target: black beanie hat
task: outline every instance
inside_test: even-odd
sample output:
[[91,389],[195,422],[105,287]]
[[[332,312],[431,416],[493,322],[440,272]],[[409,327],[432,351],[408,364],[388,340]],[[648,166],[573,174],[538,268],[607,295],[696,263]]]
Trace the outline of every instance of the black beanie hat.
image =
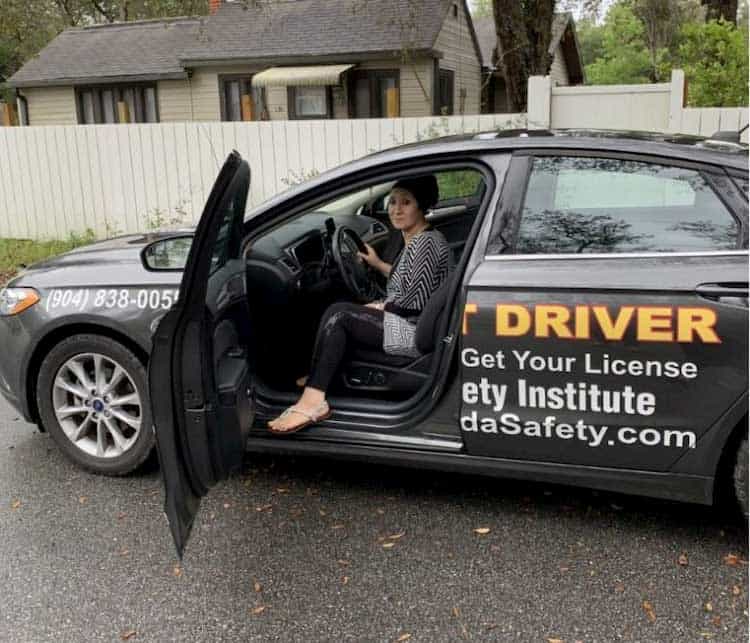
[[410,177],[398,180],[392,189],[402,189],[411,193],[416,200],[420,210],[425,213],[438,202],[439,191],[437,181],[434,175],[424,175],[422,176]]

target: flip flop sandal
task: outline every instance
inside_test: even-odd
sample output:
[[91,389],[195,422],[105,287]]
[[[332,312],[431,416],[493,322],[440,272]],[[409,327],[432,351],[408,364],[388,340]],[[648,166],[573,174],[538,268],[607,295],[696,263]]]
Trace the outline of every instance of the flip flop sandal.
[[320,405],[313,413],[309,413],[294,406],[288,408],[278,417],[281,418],[287,417],[293,413],[300,415],[308,419],[300,424],[285,430],[276,430],[270,427],[268,428],[269,432],[278,435],[284,435],[293,434],[309,426],[325,420],[331,416],[330,407],[324,411],[325,405]]

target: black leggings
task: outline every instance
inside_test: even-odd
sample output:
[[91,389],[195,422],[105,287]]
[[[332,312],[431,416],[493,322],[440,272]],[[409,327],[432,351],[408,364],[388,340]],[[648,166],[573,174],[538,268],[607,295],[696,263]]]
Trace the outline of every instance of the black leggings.
[[331,305],[324,314],[321,320],[316,338],[310,373],[306,385],[325,392],[330,384],[347,351],[354,344],[369,348],[383,348],[383,311],[357,304],[342,302]]

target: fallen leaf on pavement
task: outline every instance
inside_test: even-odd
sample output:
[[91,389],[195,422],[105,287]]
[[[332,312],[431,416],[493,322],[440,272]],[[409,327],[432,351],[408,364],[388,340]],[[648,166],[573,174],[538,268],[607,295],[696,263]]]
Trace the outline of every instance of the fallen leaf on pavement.
[[85,504],[88,500],[89,499],[85,496],[81,496],[80,498],[79,496],[79,503],[81,504]]
[[458,607],[453,607],[452,609],[452,613],[455,618],[460,618],[460,611]]
[[713,606],[711,602],[707,602],[704,607],[707,612],[712,612],[713,610]]
[[289,489],[285,487],[280,487],[276,489],[277,493],[282,494],[288,493],[289,491]]
[[119,512],[121,513],[118,513],[117,518],[118,520],[122,520],[126,518],[127,516],[127,514],[123,512]]
[[619,593],[623,593],[625,590],[625,585],[619,582],[615,584],[614,588],[615,592]]
[[223,506],[224,509],[229,509],[231,505],[229,504],[231,503],[224,503]]
[[482,528],[477,528],[473,530],[475,534],[481,535],[485,535],[489,533],[490,533],[491,529],[487,527],[480,527]]
[[400,643],[408,640],[411,638],[411,634],[407,633],[404,633],[396,639],[397,643]]
[[390,535],[387,538],[390,540],[397,540],[401,538],[405,535],[405,532],[401,532],[396,534]]
[[563,639],[555,638],[547,638],[547,642],[550,643],[564,643],[564,641]]
[[267,606],[263,605],[250,609],[250,613],[254,615],[259,615],[263,613],[266,610]]
[[257,506],[256,509],[257,512],[263,512],[272,509],[273,505],[271,504],[267,504],[265,505]]
[[730,566],[736,566],[740,564],[746,564],[747,561],[745,561],[738,556],[739,555],[732,553],[728,553],[723,559],[724,563]]
[[678,560],[678,564],[682,566],[687,566],[688,564],[688,559],[687,554],[683,552],[679,555]]
[[382,546],[383,548],[388,549],[392,548],[396,545],[395,544],[394,542],[385,542],[387,543],[383,543]]
[[128,549],[125,548],[118,551],[118,555],[123,556],[127,556],[129,553],[129,549]]
[[346,566],[350,565],[350,560],[340,559],[337,562],[338,564],[342,566]]
[[569,567],[565,566],[562,566],[558,568],[560,572],[565,572],[569,571]]
[[254,584],[254,590],[256,593],[260,593],[262,590],[262,585],[258,582],[256,581]]
[[375,511],[380,515],[384,515],[385,511],[383,509],[379,508]]
[[20,500],[13,500],[11,504],[11,508],[12,510],[16,510],[22,506],[22,504]]
[[176,577],[180,577],[182,574],[182,570],[180,566],[179,565],[175,565],[173,569],[173,575]]
[[120,639],[124,641],[130,640],[132,638],[136,636],[137,632],[136,630],[129,630],[122,632],[120,635]]
[[343,576],[342,579],[342,584],[344,584],[344,585],[348,583],[350,577],[348,576]]
[[715,615],[712,619],[712,622],[714,626],[719,627],[721,624],[721,618],[719,615]]
[[654,623],[656,619],[656,614],[654,609],[652,605],[649,601],[643,601],[642,606],[645,613],[650,623]]
[[732,594],[735,596],[739,596],[741,593],[741,589],[738,585],[734,585],[732,588]]
[[708,639],[710,639],[714,637],[713,633],[707,632],[700,632],[701,637]]
[[345,529],[345,525],[343,524],[333,524],[331,528],[335,530]]

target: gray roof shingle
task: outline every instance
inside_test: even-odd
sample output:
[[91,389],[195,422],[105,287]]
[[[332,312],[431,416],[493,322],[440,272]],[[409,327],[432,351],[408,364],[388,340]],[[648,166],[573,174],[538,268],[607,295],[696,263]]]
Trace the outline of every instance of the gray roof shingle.
[[434,44],[441,27],[451,0],[286,0],[268,4],[238,3],[224,3],[216,14],[209,19],[196,47],[186,47],[181,56],[182,61],[241,59],[332,55],[356,52],[370,53],[398,51],[407,48],[418,50],[430,49]]
[[18,87],[54,84],[59,85],[79,84],[125,77],[145,79],[159,77],[185,77],[185,71],[179,62],[178,55],[187,42],[197,42],[201,20],[193,18],[178,18],[161,20],[111,24],[69,29],[61,33],[9,79],[9,85]]
[[210,61],[273,60],[297,58],[395,53],[407,49],[419,51],[431,49],[434,45],[452,0],[278,0],[273,3],[225,2],[215,15],[202,18],[183,18],[121,23],[69,29],[59,35],[9,79],[10,86],[70,85],[121,80],[185,77],[185,67]]

